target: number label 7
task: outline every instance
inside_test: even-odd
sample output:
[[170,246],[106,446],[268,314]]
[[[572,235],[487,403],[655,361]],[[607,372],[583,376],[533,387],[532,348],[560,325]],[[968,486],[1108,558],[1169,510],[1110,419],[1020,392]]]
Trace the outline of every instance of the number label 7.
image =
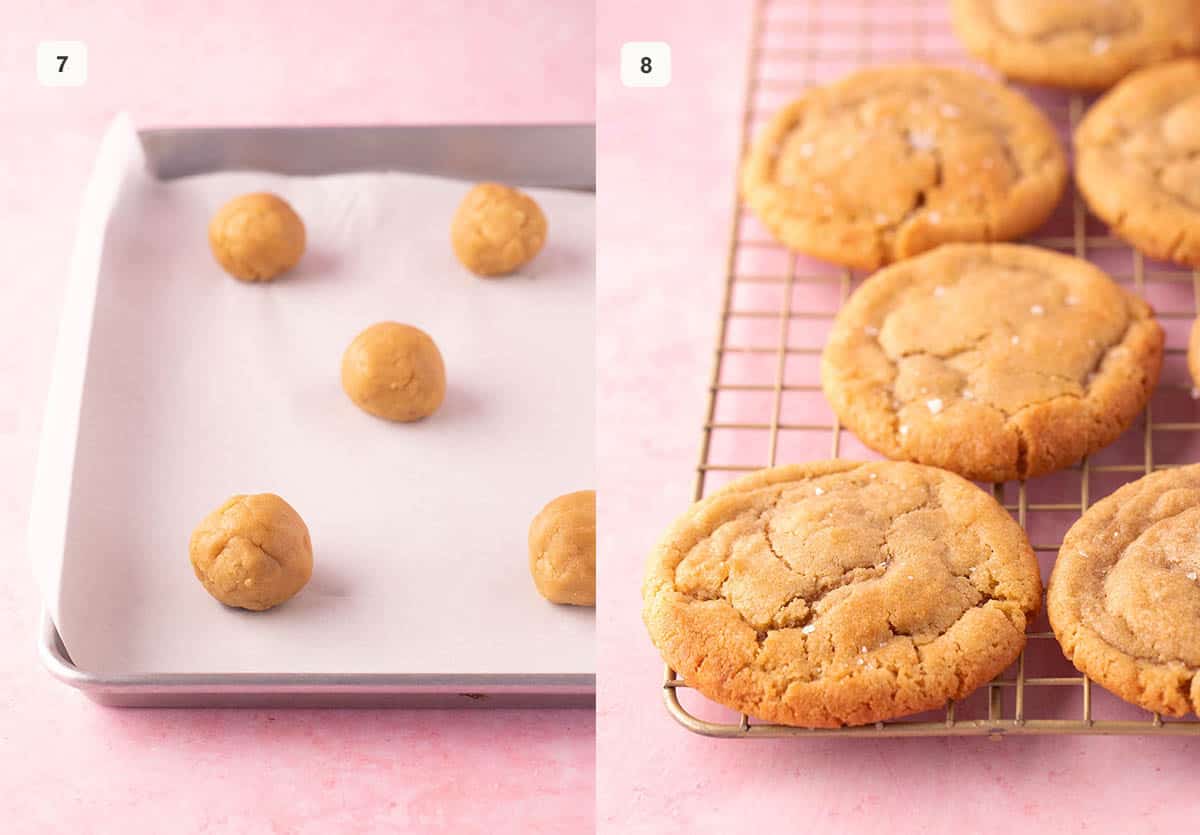
[[36,67],[38,79],[42,85],[50,87],[78,87],[86,84],[88,75],[88,54],[87,45],[81,41],[42,41],[38,43],[36,53],[37,62]]

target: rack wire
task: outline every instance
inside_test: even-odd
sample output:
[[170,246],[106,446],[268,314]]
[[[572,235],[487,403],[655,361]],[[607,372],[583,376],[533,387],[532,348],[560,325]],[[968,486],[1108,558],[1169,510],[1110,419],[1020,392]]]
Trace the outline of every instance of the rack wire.
[[[724,293],[695,482],[695,500],[736,476],[781,462],[827,457],[877,458],[841,427],[821,398],[817,368],[824,332],[863,276],[788,252],[760,227],[738,197],[731,226]],[[1066,471],[1029,482],[990,485],[993,493],[1029,534],[1046,579],[1066,529],[1095,501],[1124,483],[1152,471],[1200,459],[1200,406],[1185,367],[1187,329],[1200,311],[1200,274],[1142,258],[1090,215],[1072,183],[1056,217],[1026,242],[1087,258],[1152,302],[1168,336],[1163,380],[1137,425],[1110,447]],[[1079,674],[1063,656],[1043,614],[1030,627],[1027,647],[1009,670],[960,703],[950,702],[941,710],[866,726],[832,729],[806,729],[761,722],[708,702],[668,667],[662,687],[668,713],[693,732],[715,737],[846,736],[867,737],[1044,734],[1200,735],[1200,719],[1170,719],[1126,704]],[[859,65],[919,60],[970,65],[949,29],[945,0],[913,0],[907,5],[857,0],[834,5],[816,0],[755,0],[739,159],[767,117],[804,87],[836,78]],[[1081,95],[1025,90],[1050,115],[1069,149],[1069,137],[1088,103]]]

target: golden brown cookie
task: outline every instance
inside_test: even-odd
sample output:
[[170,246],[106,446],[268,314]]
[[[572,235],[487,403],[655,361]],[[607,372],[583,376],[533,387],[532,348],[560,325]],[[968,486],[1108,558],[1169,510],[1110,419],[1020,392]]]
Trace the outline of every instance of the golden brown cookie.
[[212,253],[220,265],[231,275],[244,281],[268,281],[297,265],[305,250],[306,234],[303,222],[288,203],[276,195],[265,193],[241,195],[225,204],[212,219],[209,226],[209,240]]
[[1068,531],[1054,566],[1047,597],[1048,617],[1059,643],[1076,668],[1121,698],[1150,710],[1174,716],[1200,711],[1200,464],[1153,473],[1124,486],[1089,509]]
[[1013,80],[1073,89],[1101,89],[1111,86],[1132,70],[1200,50],[1200,8],[1195,0],[961,0],[952,0],[954,28],[969,51]]
[[487,277],[506,275],[518,269],[536,256],[544,244],[547,233],[547,222],[542,210],[532,198],[517,189],[494,183],[482,183],[472,188],[460,204],[452,220],[451,239],[453,250],[459,261],[474,273]]
[[992,497],[953,473],[909,463],[828,461],[762,470],[738,480],[696,504],[674,523],[650,557],[643,592],[643,618],[664,659],[688,684],[716,702],[767,721],[811,727],[867,724],[942,706],[949,699],[960,699],[1010,666],[1025,644],[1025,628],[1041,604],[1038,563],[1022,529]]
[[1031,477],[1066,467],[1115,440],[1145,407],[1161,369],[1164,337],[1150,307],[1087,261],[1047,250],[1015,244],[953,244],[885,269],[868,278],[837,315],[820,363],[823,389],[836,415],[868,446],[894,459],[904,459],[946,468],[975,481],[999,482]]
[[442,405],[446,390],[446,377],[442,356],[431,337],[419,329],[409,325],[392,322],[382,322],[371,326],[358,335],[344,353],[341,369],[342,388],[353,402],[369,414],[394,421],[411,422],[430,416]]
[[596,503],[594,490],[586,490],[563,495],[549,502],[533,519],[528,536],[530,570],[537,592],[553,603],[594,607],[596,594],[595,566],[596,562]]
[[1077,184],[1092,212],[1112,227],[1113,231],[1147,256],[1200,268],[1200,60],[1190,59],[1152,67],[1131,75],[1091,107],[1075,132],[1075,167]]
[[1018,93],[968,72],[923,64],[865,69],[829,86],[812,88],[776,114],[756,142],[743,167],[741,181],[743,198],[762,222],[784,245],[801,252],[855,268],[870,269],[917,254],[946,242],[1008,240],[1034,230],[1048,217],[1061,196],[1066,178],[1066,160],[1052,126],[1036,107]]
[[307,527],[296,511],[279,496],[272,494],[235,495],[200,522],[191,537],[189,555],[195,574],[210,594],[225,605],[257,611],[272,608],[291,598],[305,586],[311,577],[313,564],[312,544]]

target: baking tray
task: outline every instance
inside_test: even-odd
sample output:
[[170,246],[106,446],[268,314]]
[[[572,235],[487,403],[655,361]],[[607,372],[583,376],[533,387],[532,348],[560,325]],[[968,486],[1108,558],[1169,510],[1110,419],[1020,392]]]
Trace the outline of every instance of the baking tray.
[[[695,500],[739,475],[778,463],[827,458],[878,459],[841,426],[825,403],[819,380],[819,357],[834,315],[866,275],[796,255],[781,247],[736,197],[725,272],[726,280],[694,492]],[[1200,460],[1200,405],[1185,366],[1188,329],[1200,310],[1200,273],[1144,259],[1092,218],[1071,183],[1056,215],[1026,242],[1089,259],[1152,303],[1167,332],[1166,366],[1152,401],[1136,425],[1114,444],[1067,470],[1027,482],[985,485],[1028,532],[1046,580],[1066,529],[1093,503],[1126,482],[1155,470]],[[1047,622],[1044,610],[1028,631],[1028,645],[1014,666],[958,704],[949,702],[944,709],[865,726],[830,729],[807,729],[762,722],[709,702],[667,666],[660,692],[669,714],[691,732],[720,738],[815,737],[993,736],[1045,734],[1200,735],[1200,720],[1163,717],[1124,703],[1081,675],[1063,656]],[[852,4],[831,4],[813,0],[757,0],[754,10],[739,159],[774,111],[810,84],[830,82],[860,66],[915,61],[957,65],[988,73],[969,60],[950,30],[946,0],[859,0]],[[1056,125],[1065,145],[1089,101],[1079,95],[1024,88]]]
[[[222,171],[255,170],[288,175],[315,175],[367,171],[427,174],[466,180],[498,180],[521,186],[595,191],[595,135],[594,124],[508,126],[477,125],[174,129],[137,131],[149,171],[159,181]],[[259,673],[97,674],[76,666],[48,613],[43,613],[38,643],[39,657],[52,675],[103,705],[144,707],[573,707],[586,708],[594,706],[595,674],[399,674]],[[56,363],[34,494],[30,541],[32,550],[63,545],[47,535],[46,515],[60,512],[64,496],[69,496],[78,415],[65,414],[55,403],[79,401],[84,372],[64,371]],[[82,311],[68,307],[59,335],[59,356],[86,348],[90,328]],[[80,240],[72,257],[72,274],[97,268],[100,253]],[[102,193],[112,184],[91,183],[84,205],[113,198]]]

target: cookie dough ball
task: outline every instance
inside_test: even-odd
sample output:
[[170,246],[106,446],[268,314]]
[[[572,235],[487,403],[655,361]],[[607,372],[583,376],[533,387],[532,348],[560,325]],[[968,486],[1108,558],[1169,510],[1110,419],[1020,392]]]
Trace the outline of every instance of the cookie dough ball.
[[533,519],[529,532],[530,569],[537,591],[548,600],[555,603],[585,606],[595,606],[596,503],[594,490],[584,490],[563,495],[548,503]]
[[441,405],[445,396],[446,382],[443,359],[434,341],[424,332],[412,326],[393,322],[382,322],[371,326],[359,334],[350,345],[343,356],[341,375],[343,388],[352,401],[362,409],[375,416],[394,421],[412,422],[432,415]]
[[538,204],[525,193],[500,184],[482,183],[470,190],[455,213],[451,227],[451,239],[454,252],[459,261],[471,271],[482,276],[499,276],[513,272],[534,258],[542,248],[547,234],[547,222]]
[[214,257],[229,274],[244,281],[270,281],[297,264],[305,251],[306,235],[304,224],[289,204],[279,197],[268,193],[254,193],[240,196],[225,204],[212,219],[209,226],[209,241]]
[[306,585],[312,575],[313,555],[310,536],[304,521],[290,505],[277,495],[266,493],[251,495],[235,495],[204,519],[193,532],[189,547],[189,555],[196,576],[213,597],[228,606],[258,611],[272,608],[290,599]]

